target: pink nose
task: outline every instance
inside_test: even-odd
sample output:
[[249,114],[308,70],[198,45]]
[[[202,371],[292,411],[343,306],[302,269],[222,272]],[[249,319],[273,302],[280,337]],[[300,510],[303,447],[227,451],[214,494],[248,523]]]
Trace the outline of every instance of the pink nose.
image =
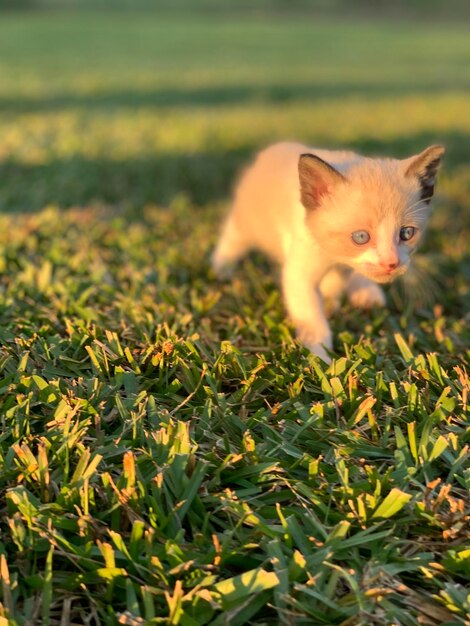
[[380,265],[385,271],[390,272],[391,272],[398,267],[399,263],[398,259],[396,259],[392,261],[390,260],[385,262],[381,262]]

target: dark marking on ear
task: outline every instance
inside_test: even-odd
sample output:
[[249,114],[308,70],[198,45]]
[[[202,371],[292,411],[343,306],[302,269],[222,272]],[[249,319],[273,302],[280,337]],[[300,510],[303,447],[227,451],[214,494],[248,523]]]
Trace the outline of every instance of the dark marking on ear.
[[434,192],[435,183],[438,169],[443,155],[445,151],[444,147],[439,145],[435,145],[428,148],[414,158],[412,160],[405,173],[406,177],[415,176],[418,178],[421,188],[420,199],[429,204]]
[[433,161],[429,164],[425,174],[418,177],[421,187],[421,193],[420,198],[429,204],[434,193],[435,182],[438,168],[440,162],[440,158]]
[[298,166],[301,197],[301,202],[307,210],[313,210],[318,207],[324,197],[330,194],[337,183],[346,181],[344,176],[324,160],[312,154],[307,153],[300,156]]

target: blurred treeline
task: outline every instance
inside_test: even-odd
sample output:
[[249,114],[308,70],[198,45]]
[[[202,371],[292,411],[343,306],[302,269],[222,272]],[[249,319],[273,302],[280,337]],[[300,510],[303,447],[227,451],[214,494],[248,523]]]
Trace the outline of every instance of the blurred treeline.
[[213,13],[222,12],[247,13],[307,13],[331,15],[392,16],[406,18],[459,20],[463,18],[470,18],[470,0],[465,0],[0,0],[0,10],[47,10],[54,9],[71,10],[89,9],[110,10],[139,10],[208,12]]

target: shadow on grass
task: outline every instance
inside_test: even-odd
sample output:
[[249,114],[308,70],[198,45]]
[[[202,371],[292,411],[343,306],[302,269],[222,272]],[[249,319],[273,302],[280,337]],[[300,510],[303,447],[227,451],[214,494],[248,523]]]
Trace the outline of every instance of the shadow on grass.
[[450,90],[464,92],[470,90],[470,83],[457,82],[452,75],[438,83],[433,82],[411,83],[404,82],[390,83],[364,83],[352,82],[295,84],[249,85],[238,85],[218,87],[201,87],[190,89],[122,90],[114,90],[85,94],[80,94],[69,92],[42,97],[1,96],[0,101],[0,112],[16,114],[21,113],[56,111],[73,108],[95,109],[151,107],[181,107],[185,108],[204,107],[216,107],[260,102],[281,103],[292,101],[315,101],[323,99],[342,98],[350,96],[371,97],[381,97],[404,96],[416,94],[444,94]]
[[62,160],[53,160],[43,165],[33,165],[10,161],[0,163],[0,211],[7,213],[34,212],[49,204],[56,204],[63,208],[88,204],[95,201],[107,204],[123,204],[138,208],[148,203],[167,205],[176,197],[184,195],[196,206],[227,197],[230,193],[236,173],[254,150],[253,145],[241,149],[223,152],[186,154],[159,154],[119,161],[102,158],[91,160],[78,156]]
[[[239,171],[261,146],[246,145],[236,150],[199,152],[192,154],[158,154],[120,161],[98,158],[93,160],[78,156],[65,160],[53,160],[43,165],[34,165],[11,161],[0,162],[0,211],[7,213],[24,212],[34,212],[49,204],[56,204],[63,208],[86,205],[94,201],[112,205],[123,204],[138,209],[149,202],[165,206],[177,197],[184,194],[194,206],[202,206],[210,202],[228,199]],[[430,131],[425,133],[388,140],[369,137],[360,138],[348,147],[365,154],[389,155],[397,158],[410,156],[432,143],[441,142],[446,145],[445,169],[449,171],[466,161],[470,152],[470,135],[447,133],[437,135]],[[315,143],[314,138],[305,137],[306,142]],[[332,142],[329,147],[339,147]]]

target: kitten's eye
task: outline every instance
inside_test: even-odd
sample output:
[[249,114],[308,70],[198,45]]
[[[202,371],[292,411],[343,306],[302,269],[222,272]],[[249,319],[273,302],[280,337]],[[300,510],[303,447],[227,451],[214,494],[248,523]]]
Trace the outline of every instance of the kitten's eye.
[[359,245],[363,245],[369,242],[370,240],[370,236],[368,232],[364,230],[359,230],[361,231],[356,231],[351,234],[352,238],[355,243]]
[[408,227],[402,227],[400,231],[400,240],[403,241],[407,241],[411,240],[414,236],[416,232],[417,228],[410,226],[406,226]]

